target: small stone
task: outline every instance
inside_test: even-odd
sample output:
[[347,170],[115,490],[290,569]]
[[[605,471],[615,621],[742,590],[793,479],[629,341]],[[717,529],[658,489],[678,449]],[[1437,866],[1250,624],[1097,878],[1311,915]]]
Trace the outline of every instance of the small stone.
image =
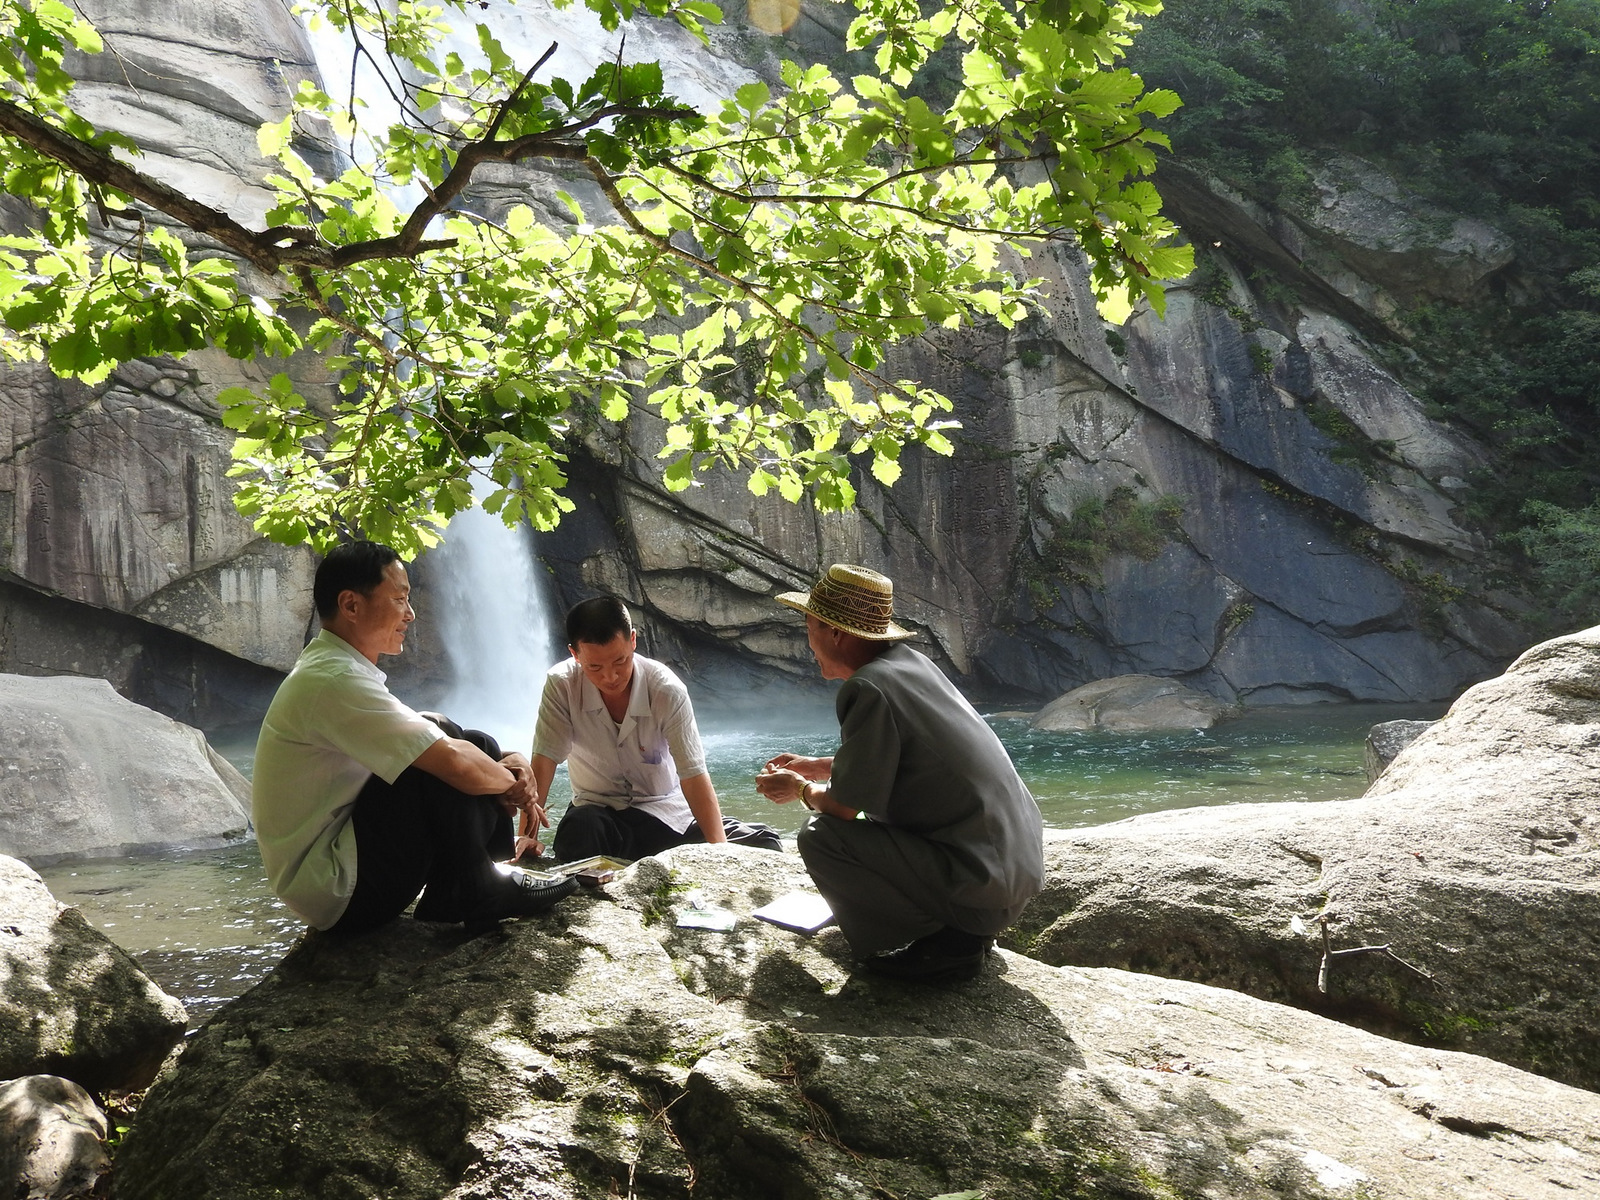
[[0,1188],[8,1188],[3,1194],[35,1200],[69,1200],[87,1195],[110,1165],[104,1143],[108,1122],[90,1094],[75,1082],[55,1075],[31,1075],[0,1083]]

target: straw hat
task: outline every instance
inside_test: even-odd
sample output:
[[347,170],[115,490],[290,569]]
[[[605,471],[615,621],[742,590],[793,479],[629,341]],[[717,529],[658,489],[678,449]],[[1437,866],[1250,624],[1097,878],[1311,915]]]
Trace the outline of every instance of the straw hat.
[[774,597],[779,603],[815,617],[830,626],[863,639],[874,641],[898,641],[917,636],[892,621],[893,583],[888,577],[864,567],[835,563],[809,592],[788,592]]

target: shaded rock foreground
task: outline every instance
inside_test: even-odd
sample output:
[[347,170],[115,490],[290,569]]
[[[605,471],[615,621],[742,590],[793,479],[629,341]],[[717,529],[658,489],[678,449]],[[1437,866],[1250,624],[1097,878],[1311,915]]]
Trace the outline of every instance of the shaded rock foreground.
[[60,1075],[95,1091],[133,1091],[148,1085],[186,1028],[187,1016],[182,1003],[160,990],[125,952],[88,924],[78,910],[58,903],[32,868],[0,854],[0,1080],[39,1074]]
[[[1015,944],[1047,962],[1126,968],[1207,983],[1327,1013],[1394,1036],[1482,1054],[1583,1087],[1600,1090],[1600,1000],[1593,983],[1600,974],[1600,628],[1534,646],[1499,677],[1466,691],[1447,714],[1401,752],[1361,799],[1328,803],[1245,805],[1145,815],[1102,827],[1055,834],[1047,845],[1047,886],[1013,932]],[[1386,945],[1390,952],[1336,953]],[[1317,989],[1327,949],[1326,989]]]
[[745,917],[731,934],[675,928],[690,888],[741,913],[805,880],[794,856],[740,848],[686,847],[640,863],[605,889],[566,900],[553,914],[481,935],[403,920],[359,941],[309,937],[266,979],[195,1035],[174,1073],[152,1090],[117,1161],[119,1197],[475,1197],[683,1196],[716,1197],[923,1197],[980,1188],[986,1200],[1046,1196],[1330,1197],[1571,1196],[1600,1188],[1600,1097],[1486,1060],[1399,1044],[1295,1010],[1207,987],[1108,970],[1058,969],[1003,952],[973,984],[919,989],[853,974],[837,930],[808,941]]

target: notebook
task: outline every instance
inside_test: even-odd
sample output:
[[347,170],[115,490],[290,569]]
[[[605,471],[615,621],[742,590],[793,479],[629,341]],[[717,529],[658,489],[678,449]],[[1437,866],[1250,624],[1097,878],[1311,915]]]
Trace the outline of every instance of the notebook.
[[796,891],[788,893],[753,911],[752,916],[784,928],[807,935],[815,933],[833,923],[835,918],[826,900],[815,892]]

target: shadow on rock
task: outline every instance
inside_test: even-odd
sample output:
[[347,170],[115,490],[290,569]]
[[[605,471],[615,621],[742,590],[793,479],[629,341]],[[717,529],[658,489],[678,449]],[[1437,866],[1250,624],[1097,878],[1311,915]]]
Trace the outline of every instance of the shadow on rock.
[[[639,862],[604,888],[568,899],[552,913],[478,936],[404,920],[356,942],[308,937],[268,979],[225,1009],[193,1039],[174,1072],[153,1089],[115,1166],[121,1200],[384,1197],[388,1200],[582,1200],[604,1196],[709,1200],[871,1200],[977,1191],[987,1200],[1035,1200],[1044,1196],[1320,1200],[1361,1187],[1394,1200],[1433,1200],[1442,1195],[1572,1196],[1600,1189],[1600,1097],[1478,1058],[1406,1046],[1283,1006],[1200,985],[1114,971],[1055,968],[1003,951],[971,982],[921,987],[857,974],[837,930],[807,939],[750,918],[758,903],[806,882],[797,855],[698,845]],[[736,918],[729,931],[679,927],[691,909],[724,908]]]

